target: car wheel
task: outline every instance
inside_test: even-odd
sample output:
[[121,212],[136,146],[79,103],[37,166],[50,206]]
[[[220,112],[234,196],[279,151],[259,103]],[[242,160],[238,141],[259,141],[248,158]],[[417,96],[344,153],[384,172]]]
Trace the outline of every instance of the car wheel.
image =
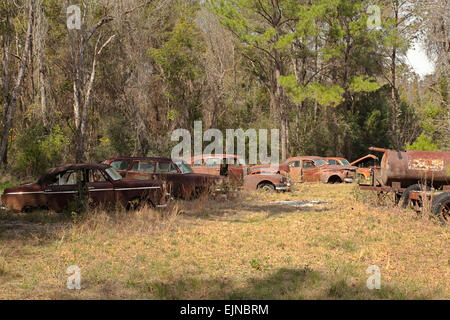
[[450,192],[446,192],[435,197],[432,202],[432,213],[439,217],[440,221],[444,224],[449,224],[450,222]]
[[269,183],[263,183],[259,185],[258,184],[258,189],[265,192],[274,192],[275,190],[275,188],[273,184]]

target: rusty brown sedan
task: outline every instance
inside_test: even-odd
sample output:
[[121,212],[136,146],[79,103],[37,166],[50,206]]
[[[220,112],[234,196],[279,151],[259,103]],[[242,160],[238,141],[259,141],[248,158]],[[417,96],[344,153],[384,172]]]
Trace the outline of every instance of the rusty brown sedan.
[[182,160],[173,160],[169,158],[155,157],[122,157],[118,158],[106,159],[103,163],[108,164],[115,168],[123,176],[130,179],[159,179],[166,182],[171,194],[176,198],[194,198],[203,193],[220,188],[219,184],[223,182],[223,177],[209,174],[194,173],[190,165]]
[[131,180],[125,179],[111,166],[103,164],[73,164],[51,169],[36,182],[5,189],[1,198],[3,206],[8,210],[21,211],[29,208],[40,207],[60,212],[66,209],[72,201],[76,201],[83,187],[87,189],[88,195],[87,199],[90,206],[101,204],[112,204],[118,202],[127,207],[134,207],[145,202],[155,207],[166,207],[168,198],[165,184],[158,180]]

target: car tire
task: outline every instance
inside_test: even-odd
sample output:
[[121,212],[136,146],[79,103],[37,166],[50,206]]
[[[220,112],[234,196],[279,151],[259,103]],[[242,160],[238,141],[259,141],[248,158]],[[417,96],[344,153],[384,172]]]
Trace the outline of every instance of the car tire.
[[258,185],[258,189],[265,192],[270,192],[270,193],[275,191],[275,188],[273,184],[269,183],[263,183]]
[[444,224],[448,225],[450,222],[450,192],[445,192],[435,197],[432,202],[432,213],[439,217],[440,221]]

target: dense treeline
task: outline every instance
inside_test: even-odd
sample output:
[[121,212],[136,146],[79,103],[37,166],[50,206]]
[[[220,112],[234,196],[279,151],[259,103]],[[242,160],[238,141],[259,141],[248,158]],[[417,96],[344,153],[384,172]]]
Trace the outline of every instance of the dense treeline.
[[[2,167],[23,174],[36,174],[56,164],[77,161],[98,161],[115,155],[170,155],[172,130],[179,128],[193,130],[194,120],[202,120],[204,129],[213,128],[280,128],[281,156],[308,154],[344,156],[352,160],[365,154],[369,146],[439,150],[450,150],[450,108],[448,103],[450,50],[448,17],[449,5],[447,0],[406,1],[396,0],[145,0],[92,0],[80,1],[42,0],[0,0],[0,23],[2,72],[0,97],[2,111],[0,156]],[[418,40],[424,41],[428,55],[435,63],[435,72],[421,79],[405,61],[406,51]],[[81,29],[68,29],[67,7],[77,4],[81,9]],[[380,24],[373,28],[377,22],[372,5],[380,7]]]

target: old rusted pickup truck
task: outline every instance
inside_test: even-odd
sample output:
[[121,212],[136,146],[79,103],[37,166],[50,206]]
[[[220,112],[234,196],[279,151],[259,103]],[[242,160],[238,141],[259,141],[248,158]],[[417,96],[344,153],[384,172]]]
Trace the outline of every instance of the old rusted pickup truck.
[[90,206],[101,204],[113,204],[118,202],[127,207],[135,207],[141,204],[146,203],[156,207],[166,207],[168,199],[165,183],[158,180],[131,180],[125,179],[113,168],[105,164],[73,164],[51,169],[35,183],[31,183],[5,189],[1,197],[2,205],[8,210],[21,211],[29,208],[40,207],[60,212],[67,208],[70,202],[75,201],[80,194],[80,190],[84,187],[87,191],[87,199]]
[[275,191],[290,191],[292,187],[291,179],[288,172],[289,168],[281,165],[272,167],[268,165],[260,165],[251,167],[246,165],[245,160],[236,155],[224,154],[206,154],[198,156],[192,157],[191,162],[192,167],[195,172],[213,174],[227,177],[232,181],[243,186],[244,189],[251,190],[262,190],[270,192]]
[[409,206],[419,212],[422,210],[425,200],[431,204],[431,211],[444,223],[448,224],[450,220],[450,152],[414,151],[409,150],[405,152],[373,147],[368,150],[383,153],[381,165],[372,167],[373,172],[371,185],[360,185],[361,190],[369,190],[376,191],[380,198],[390,194],[394,194],[394,200],[396,204],[400,204],[404,209]]
[[219,176],[208,174],[195,173],[190,166],[190,165],[182,160],[173,160],[169,158],[153,157],[121,157],[104,160],[103,163],[111,165],[114,168],[123,176],[130,179],[158,179],[167,182],[169,192],[176,198],[181,198],[186,199],[196,197],[205,192],[212,191],[220,185],[223,179]]
[[290,175],[293,181],[297,183],[302,182],[311,182],[334,183],[343,183],[341,182],[351,183],[355,181],[356,175],[356,167],[335,165],[329,165],[322,157],[314,156],[300,156],[298,157],[294,157],[287,159],[284,163],[290,167]]

